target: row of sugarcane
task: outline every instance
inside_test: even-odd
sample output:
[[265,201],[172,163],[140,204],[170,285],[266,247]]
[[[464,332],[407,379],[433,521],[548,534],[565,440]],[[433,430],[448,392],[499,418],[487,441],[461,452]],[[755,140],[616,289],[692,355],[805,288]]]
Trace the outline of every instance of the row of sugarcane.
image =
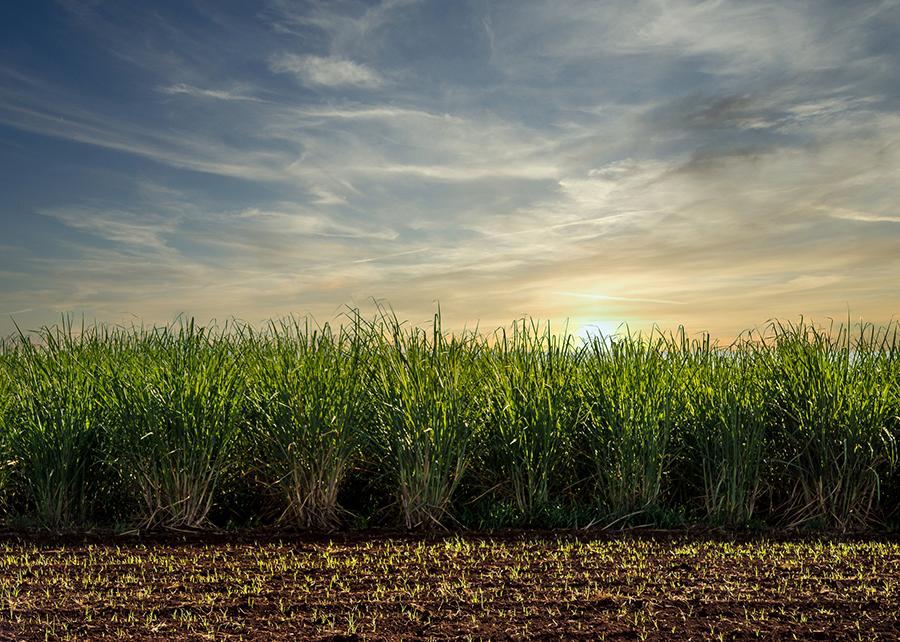
[[898,522],[900,491],[896,446],[900,431],[900,344],[897,324],[830,326],[774,322],[727,345],[679,331],[578,338],[527,318],[492,333],[443,332],[439,312],[430,327],[415,327],[384,311],[371,320],[352,310],[332,324],[316,325],[305,319],[287,318],[261,329],[235,322],[205,328],[187,320],[163,327],[74,326],[70,321],[8,338],[0,352],[0,520],[65,530],[104,527],[197,529],[235,524],[326,530],[376,524],[420,529],[515,525],[549,526],[702,524],[711,526],[839,529],[890,528]]

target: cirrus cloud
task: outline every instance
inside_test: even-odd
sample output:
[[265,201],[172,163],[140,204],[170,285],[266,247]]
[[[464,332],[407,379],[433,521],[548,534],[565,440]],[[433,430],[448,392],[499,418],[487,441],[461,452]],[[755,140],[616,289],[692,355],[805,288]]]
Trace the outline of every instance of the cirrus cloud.
[[338,57],[324,57],[312,55],[300,55],[289,53],[282,53],[273,57],[270,63],[270,69],[277,73],[288,73],[297,77],[300,82],[306,85],[329,87],[362,87],[366,88],[377,87],[383,84],[382,78],[376,71],[365,65],[346,59]]

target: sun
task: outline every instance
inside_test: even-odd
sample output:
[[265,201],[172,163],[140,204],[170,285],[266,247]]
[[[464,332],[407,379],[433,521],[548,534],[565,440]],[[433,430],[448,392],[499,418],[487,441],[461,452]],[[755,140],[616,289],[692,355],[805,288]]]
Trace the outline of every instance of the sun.
[[612,337],[624,329],[622,322],[609,320],[600,320],[592,319],[579,324],[575,335],[583,342],[590,341],[592,338],[600,336],[607,338]]

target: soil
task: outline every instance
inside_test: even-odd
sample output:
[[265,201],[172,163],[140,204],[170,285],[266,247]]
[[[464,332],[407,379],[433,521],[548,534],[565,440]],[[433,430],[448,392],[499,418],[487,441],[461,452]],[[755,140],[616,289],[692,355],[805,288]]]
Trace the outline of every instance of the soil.
[[562,639],[609,640],[895,640],[900,639],[900,542],[895,539],[835,539],[733,536],[707,533],[580,533],[547,531],[430,536],[372,532],[332,537],[254,533],[141,536],[64,536],[36,533],[0,533],[0,640],[86,639],[211,639],[426,640],[435,639],[548,640]]

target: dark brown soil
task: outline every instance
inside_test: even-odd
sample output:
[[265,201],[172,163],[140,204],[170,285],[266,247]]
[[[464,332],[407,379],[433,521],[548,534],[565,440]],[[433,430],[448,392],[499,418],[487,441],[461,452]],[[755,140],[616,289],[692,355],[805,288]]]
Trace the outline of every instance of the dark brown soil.
[[0,640],[74,639],[306,639],[351,640],[447,639],[770,640],[900,640],[900,542],[889,540],[793,540],[680,534],[583,536],[566,532],[424,537],[370,533],[333,538],[242,535],[135,537],[58,537],[8,534],[0,538]]

